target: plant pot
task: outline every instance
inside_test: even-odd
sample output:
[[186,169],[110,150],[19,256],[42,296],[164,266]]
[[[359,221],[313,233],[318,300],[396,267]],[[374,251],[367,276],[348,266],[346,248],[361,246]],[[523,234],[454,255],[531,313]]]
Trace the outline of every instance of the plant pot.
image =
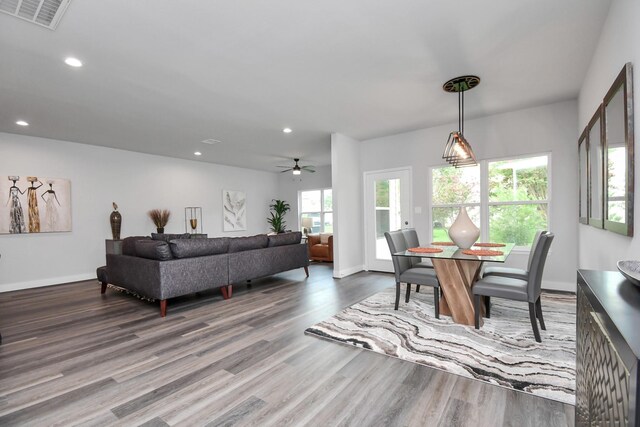
[[157,233],[162,234],[164,233],[164,227],[157,227]]
[[480,235],[480,231],[470,219],[467,212],[466,207],[461,207],[458,217],[456,219],[449,229],[448,234],[452,241],[461,249],[469,249],[478,239]]

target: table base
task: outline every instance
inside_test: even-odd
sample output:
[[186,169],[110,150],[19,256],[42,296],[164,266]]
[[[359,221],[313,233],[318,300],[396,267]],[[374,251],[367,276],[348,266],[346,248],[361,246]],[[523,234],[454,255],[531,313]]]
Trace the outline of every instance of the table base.
[[[475,312],[473,302],[472,286],[478,278],[483,262],[479,261],[446,259],[431,258],[431,259],[441,287],[440,314],[452,316],[453,322],[471,326],[475,326]],[[481,312],[480,325],[482,325],[485,314],[485,305],[483,300],[481,303]]]

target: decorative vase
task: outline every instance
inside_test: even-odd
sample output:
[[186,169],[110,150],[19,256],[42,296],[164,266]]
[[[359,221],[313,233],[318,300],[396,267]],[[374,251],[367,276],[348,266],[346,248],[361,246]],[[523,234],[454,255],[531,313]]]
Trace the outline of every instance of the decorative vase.
[[121,214],[117,211],[118,207],[114,201],[113,205],[114,211],[110,215],[110,222],[113,240],[120,240],[120,236],[121,228],[122,218]]
[[451,239],[459,248],[468,249],[476,242],[480,235],[480,231],[470,219],[467,212],[466,207],[461,207],[458,217],[456,219],[449,229],[448,234]]
[[159,234],[163,234],[164,232],[164,227],[157,227],[157,233]]

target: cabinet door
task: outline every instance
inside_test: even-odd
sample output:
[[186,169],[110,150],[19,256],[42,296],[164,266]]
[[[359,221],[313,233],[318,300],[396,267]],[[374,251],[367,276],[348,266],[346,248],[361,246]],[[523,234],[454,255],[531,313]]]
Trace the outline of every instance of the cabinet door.
[[576,425],[617,425],[624,426],[628,425],[629,405],[629,385],[630,377],[629,372],[615,348],[597,314],[593,309],[583,291],[579,288],[578,297],[577,335],[576,386]]

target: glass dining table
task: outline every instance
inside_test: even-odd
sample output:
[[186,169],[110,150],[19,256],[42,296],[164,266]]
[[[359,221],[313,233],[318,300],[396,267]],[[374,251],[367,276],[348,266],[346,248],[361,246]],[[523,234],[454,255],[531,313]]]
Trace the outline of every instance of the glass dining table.
[[[430,259],[434,267],[441,288],[440,309],[440,314],[451,316],[455,323],[473,326],[475,322],[472,288],[474,284],[478,279],[481,271],[482,265],[486,262],[504,263],[514,247],[512,242],[499,247],[482,247],[472,246],[471,251],[485,250],[501,252],[501,254],[486,255],[468,254],[463,253],[464,250],[454,246],[447,246],[431,245],[430,248],[442,249],[442,252],[430,253],[413,252],[408,250],[392,254],[393,256],[426,258]],[[484,300],[481,307],[483,317],[485,313]]]

